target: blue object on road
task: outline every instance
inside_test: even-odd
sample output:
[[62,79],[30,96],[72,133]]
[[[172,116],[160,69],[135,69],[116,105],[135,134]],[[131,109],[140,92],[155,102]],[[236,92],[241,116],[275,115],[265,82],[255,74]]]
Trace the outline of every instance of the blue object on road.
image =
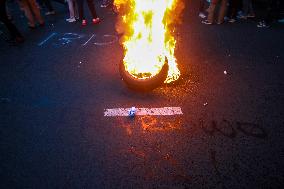
[[134,117],[136,112],[136,108],[134,107],[132,107],[129,112],[129,116],[132,117]]

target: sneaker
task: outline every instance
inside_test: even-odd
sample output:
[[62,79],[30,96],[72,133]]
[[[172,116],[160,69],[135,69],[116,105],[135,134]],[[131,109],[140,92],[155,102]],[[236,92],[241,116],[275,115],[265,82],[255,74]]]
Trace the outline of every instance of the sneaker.
[[39,23],[40,28],[41,27],[45,26],[45,22],[41,22],[43,23]]
[[109,5],[107,4],[103,4],[105,3],[101,4],[100,8],[101,6],[101,8],[105,8]]
[[74,18],[69,18],[67,19],[66,20],[66,21],[71,23],[76,21],[76,19]]
[[102,4],[101,3],[101,8],[105,8],[109,6],[110,4],[111,3],[107,0],[104,0]]
[[206,15],[202,12],[200,12],[199,15],[199,17],[203,18],[202,19],[206,18]]
[[255,14],[249,14],[248,13],[247,18],[255,18]]
[[230,23],[232,23],[236,22],[236,19],[232,18],[230,19],[228,19],[229,24]]
[[97,18],[92,19],[93,24],[96,24],[100,22],[100,18],[97,17]]
[[45,13],[46,16],[51,15],[55,15],[55,11],[49,11]]
[[214,23],[207,21],[209,20],[204,20],[206,21],[202,21],[202,23],[208,25],[212,25]]
[[86,26],[87,24],[87,22],[84,18],[82,21],[82,26]]
[[220,25],[224,23],[224,21],[222,22],[217,22],[218,25]]
[[247,19],[247,16],[243,15],[238,15],[237,18],[242,19]]
[[271,26],[267,25],[263,20],[261,23],[260,21],[257,25],[258,28],[269,28]]

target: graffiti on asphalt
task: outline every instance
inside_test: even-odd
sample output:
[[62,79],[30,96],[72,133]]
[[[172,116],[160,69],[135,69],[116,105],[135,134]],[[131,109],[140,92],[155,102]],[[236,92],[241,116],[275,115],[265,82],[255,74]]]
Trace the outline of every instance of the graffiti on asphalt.
[[204,120],[200,118],[199,123],[200,128],[207,134],[212,135],[213,135],[218,133],[226,137],[234,139],[238,134],[242,133],[246,136],[262,139],[266,138],[268,134],[267,133],[265,129],[258,124],[249,122],[241,121],[231,122],[225,119],[218,123],[215,119],[211,121],[206,124]]
[[[229,139],[233,139],[239,136],[244,136],[249,138],[262,140],[268,138],[268,133],[260,123],[245,121],[233,121],[226,119],[208,119],[202,118],[190,123],[195,127],[186,127],[180,118],[167,120],[167,119],[160,120],[156,117],[150,116],[145,116],[143,117],[138,117],[134,122],[130,120],[119,118],[118,119],[122,128],[126,129],[126,133],[129,137],[134,136],[148,134],[160,132],[171,132],[178,131],[179,134],[182,130],[187,131],[187,129],[196,129],[210,136],[222,136]],[[146,180],[153,181],[158,185],[164,180],[170,181],[166,184],[177,187],[189,188],[198,179],[202,180],[203,175],[190,175],[187,170],[167,145],[164,145],[163,142],[149,140],[148,137],[142,137],[145,141],[142,146],[138,145],[131,145],[127,150],[122,152],[124,154],[127,152],[137,159],[131,163],[131,173],[137,176],[141,176],[139,171],[143,170],[144,177]],[[221,166],[224,166],[218,156],[218,152],[213,148],[208,148],[208,158],[218,181],[224,188],[227,184],[222,182],[225,179],[231,179],[231,176],[224,173]],[[231,166],[232,170],[239,170],[244,164],[240,164],[236,161],[233,161]],[[170,170],[170,173],[161,171],[164,169]],[[191,134],[194,132],[185,132]],[[133,137],[134,141],[136,137]]]
[[119,38],[115,35],[106,34],[100,35],[92,34],[89,36],[83,35],[85,34],[71,33],[61,33],[53,32],[45,38],[40,42],[39,41],[38,46],[43,47],[50,45],[57,47],[62,47],[73,44],[78,44],[79,42],[82,47],[89,45],[87,44],[92,44],[98,46],[105,46],[113,44],[117,42]]

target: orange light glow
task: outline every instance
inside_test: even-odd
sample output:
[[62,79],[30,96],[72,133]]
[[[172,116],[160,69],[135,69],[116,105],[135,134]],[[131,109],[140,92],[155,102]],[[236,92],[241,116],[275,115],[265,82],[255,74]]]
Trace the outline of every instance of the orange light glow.
[[119,14],[118,23],[117,21],[116,29],[118,33],[123,34],[123,36],[120,41],[124,48],[124,57],[123,62],[126,70],[135,77],[139,79],[144,79],[155,76],[160,71],[166,60],[168,61],[169,67],[168,75],[165,82],[169,83],[178,79],[180,75],[180,72],[177,66],[177,62],[174,55],[175,51],[176,41],[173,34],[174,32],[173,24],[179,22],[178,18],[183,8],[183,4],[177,0],[115,0],[114,4]]

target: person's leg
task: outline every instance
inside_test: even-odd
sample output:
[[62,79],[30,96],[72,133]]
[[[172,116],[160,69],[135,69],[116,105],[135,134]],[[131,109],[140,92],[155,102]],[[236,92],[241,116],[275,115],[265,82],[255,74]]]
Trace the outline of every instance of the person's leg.
[[92,15],[93,19],[94,19],[98,18],[95,8],[93,0],[87,0],[88,7]]
[[74,14],[76,19],[80,18],[79,17],[78,6],[77,0],[72,0],[73,5],[74,9]]
[[239,0],[232,0],[232,7],[231,14],[231,18],[235,18],[234,19],[236,18],[239,5]]
[[247,16],[250,17],[255,17],[255,14],[253,6],[252,0],[248,0],[248,12]]
[[214,21],[214,15],[215,11],[218,1],[212,1],[210,4],[209,8],[208,9],[208,15],[207,19],[209,23],[213,23]]
[[227,17],[229,18],[233,17],[230,15],[232,15],[233,5],[233,0],[229,0],[227,13]]
[[19,4],[22,11],[24,11],[25,15],[28,20],[28,25],[31,27],[35,27],[35,22],[30,8],[28,2],[28,0],[22,0],[17,2],[19,3]]
[[205,0],[199,0],[199,12],[200,12],[204,13],[205,11]]
[[11,39],[15,40],[14,39],[18,42],[23,42],[24,40],[24,39],[21,34],[16,27],[8,18],[6,10],[6,0],[2,0],[1,2],[0,0],[0,21],[2,21],[4,23],[8,30],[10,34],[11,38]]
[[257,25],[257,27],[264,28],[270,27],[269,26],[272,20],[272,4],[273,0],[268,0],[266,3],[266,12],[260,17],[260,21]]
[[54,9],[52,5],[50,0],[43,0],[44,3],[48,10],[48,12],[54,12]]
[[279,17],[279,5],[277,0],[271,0],[270,3],[269,7],[268,8],[268,12],[266,16],[265,21],[267,25],[271,25],[273,21],[277,20]]
[[37,20],[40,24],[44,24],[44,21],[42,17],[39,9],[37,4],[35,0],[27,0],[31,9]]
[[67,0],[68,5],[69,9],[70,19],[75,18],[74,5],[73,0]]
[[79,15],[79,19],[81,20],[85,20],[83,7],[84,1],[85,0],[77,0]]
[[249,0],[243,0],[242,3],[243,6],[242,7],[243,15],[246,16],[249,14]]
[[218,23],[220,24],[224,22],[224,18],[226,13],[228,0],[221,0],[220,11],[219,9]]

